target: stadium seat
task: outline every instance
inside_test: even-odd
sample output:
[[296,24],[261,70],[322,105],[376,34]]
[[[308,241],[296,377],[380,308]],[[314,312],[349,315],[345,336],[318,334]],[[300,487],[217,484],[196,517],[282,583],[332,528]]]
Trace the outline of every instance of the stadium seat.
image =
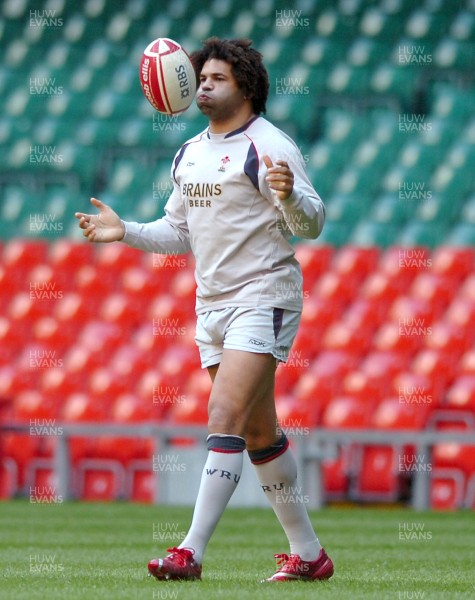
[[85,501],[110,501],[124,498],[125,486],[125,474],[123,469],[119,463],[115,460],[95,459],[84,459],[79,461],[76,467],[76,486],[78,498]]
[[338,396],[332,399],[326,406],[321,419],[321,425],[326,428],[361,428],[366,426],[369,414],[370,407],[369,403],[364,400],[368,399],[347,395],[343,396]]
[[431,472],[430,485],[430,507],[434,510],[456,510],[462,508],[464,504],[464,499],[465,483],[463,474],[458,468],[436,468]]
[[155,497],[156,477],[151,468],[151,460],[136,460],[130,462],[127,467],[126,474],[126,489],[125,494],[126,498],[133,502],[148,503],[152,503]]
[[400,449],[390,446],[365,446],[360,449],[358,460],[358,465],[356,468],[357,475],[354,481],[350,492],[353,497],[359,500],[370,501],[394,501],[398,498],[400,491],[400,475],[398,469],[399,462],[398,461]]
[[445,406],[449,408],[464,410],[475,410],[475,375],[467,374],[469,375],[462,375],[456,379],[447,391]]

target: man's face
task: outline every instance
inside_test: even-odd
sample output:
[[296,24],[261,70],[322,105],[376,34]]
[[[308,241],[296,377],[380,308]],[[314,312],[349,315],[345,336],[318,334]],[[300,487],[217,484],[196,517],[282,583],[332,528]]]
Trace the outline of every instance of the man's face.
[[199,108],[212,121],[218,122],[230,119],[241,109],[245,101],[244,94],[239,88],[232,72],[231,65],[223,60],[211,59],[203,65],[200,76],[200,85],[197,91],[196,97],[196,101]]

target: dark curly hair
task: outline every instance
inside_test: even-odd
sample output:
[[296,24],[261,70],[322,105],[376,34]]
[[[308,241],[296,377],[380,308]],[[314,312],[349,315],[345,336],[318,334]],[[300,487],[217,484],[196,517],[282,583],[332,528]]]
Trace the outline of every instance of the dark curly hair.
[[197,77],[197,83],[199,87],[199,77],[204,64],[212,58],[225,61],[231,65],[232,72],[239,88],[251,100],[254,113],[258,115],[266,112],[266,105],[269,89],[269,80],[267,71],[262,61],[262,54],[251,47],[253,41],[246,39],[222,40],[216,37],[211,37],[203,42],[203,48],[192,53],[190,57]]

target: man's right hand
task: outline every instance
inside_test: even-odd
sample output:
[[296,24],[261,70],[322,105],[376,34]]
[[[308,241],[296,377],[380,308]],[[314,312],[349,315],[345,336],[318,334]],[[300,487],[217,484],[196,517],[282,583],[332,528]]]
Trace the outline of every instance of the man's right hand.
[[95,207],[99,209],[99,214],[93,215],[78,212],[74,215],[79,221],[79,226],[83,231],[83,235],[91,242],[110,242],[122,240],[125,234],[125,228],[121,220],[115,211],[95,198],[91,198],[91,202]]

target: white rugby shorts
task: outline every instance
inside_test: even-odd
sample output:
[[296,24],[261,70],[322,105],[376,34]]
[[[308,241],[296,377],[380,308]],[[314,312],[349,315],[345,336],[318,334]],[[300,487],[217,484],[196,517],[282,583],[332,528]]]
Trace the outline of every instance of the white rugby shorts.
[[279,362],[286,362],[293,342],[297,333],[301,315],[300,311],[294,311],[272,307],[231,307],[223,309],[212,311],[198,315],[195,340],[199,349],[202,367],[205,368],[220,363],[223,349],[232,349],[246,351],[254,353],[271,353]]

